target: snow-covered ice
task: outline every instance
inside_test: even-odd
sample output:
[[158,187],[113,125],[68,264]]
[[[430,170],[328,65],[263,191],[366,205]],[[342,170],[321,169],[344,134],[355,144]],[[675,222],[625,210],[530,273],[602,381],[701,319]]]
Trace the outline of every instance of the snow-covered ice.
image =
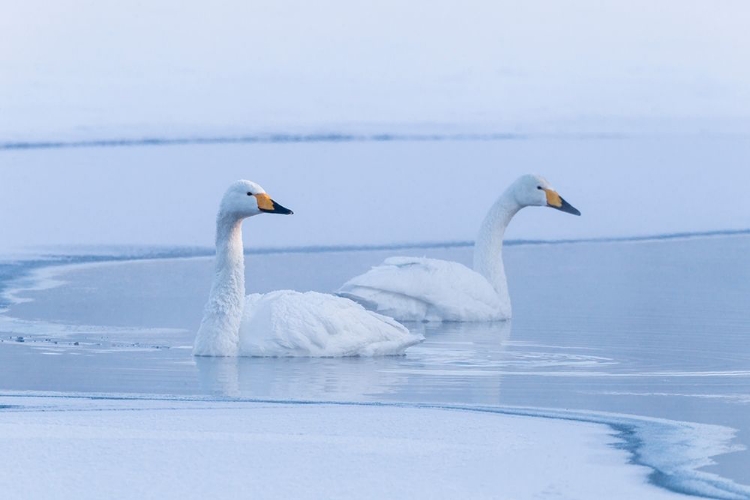
[[598,424],[466,410],[400,406],[198,401],[171,399],[101,399],[5,395],[0,396],[0,481],[5,498],[85,499],[114,498],[129,499],[256,498],[469,498],[506,499],[542,498],[675,499],[683,496],[646,483],[651,470],[641,466],[623,467],[630,453],[609,445],[618,441],[610,427]]
[[[541,208],[523,210],[508,228],[507,238],[544,240],[643,235],[748,228],[750,223],[745,201],[745,186],[750,185],[750,170],[745,167],[750,156],[750,141],[740,137],[683,137],[619,138],[584,140],[547,138],[489,141],[447,141],[197,145],[162,147],[114,147],[0,151],[0,214],[4,214],[0,250],[43,245],[181,245],[213,247],[216,208],[229,182],[248,177],[262,184],[278,202],[296,212],[290,217],[261,216],[245,235],[245,247],[250,249],[295,246],[367,245],[445,241],[473,241],[489,208],[515,178],[527,173],[542,173],[584,215],[581,219]],[[682,194],[692,196],[689,201],[680,202]],[[23,218],[14,215],[24,206]],[[38,195],[52,189],[54,196]]]

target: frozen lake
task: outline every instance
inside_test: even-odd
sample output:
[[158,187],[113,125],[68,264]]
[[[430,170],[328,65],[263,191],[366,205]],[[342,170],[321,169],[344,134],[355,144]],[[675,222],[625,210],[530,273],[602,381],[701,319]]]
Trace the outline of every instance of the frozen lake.
[[[212,2],[97,2],[35,0],[9,3],[0,21],[0,425],[0,499],[331,499],[652,500],[703,497],[730,500],[750,500],[750,204],[750,78],[747,0],[717,2],[548,2]],[[516,177],[541,173],[584,217],[538,209],[522,210],[505,233],[514,320],[489,324],[407,324],[426,339],[398,358],[195,359],[190,352],[212,279],[214,218],[221,194],[236,178],[256,181],[295,217],[258,217],[245,224],[248,293],[287,289],[329,292],[392,255],[426,256],[470,263],[472,243],[487,209]]]
[[[541,209],[523,211],[507,232],[511,240],[550,240],[750,228],[744,190],[750,178],[746,167],[750,141],[733,136],[583,137],[518,136],[491,140],[410,140],[406,138],[212,143],[171,146],[11,148],[1,150],[0,229],[0,433],[0,462],[18,464],[0,471],[0,482],[9,496],[100,498],[129,486],[131,498],[233,496],[248,488],[259,497],[394,497],[398,496],[498,498],[617,498],[672,498],[692,494],[724,499],[750,499],[750,343],[749,231],[677,238],[509,245],[505,257],[514,309],[513,323],[409,325],[427,338],[402,357],[374,359],[193,359],[190,349],[211,284],[213,219],[220,194],[237,177],[252,177],[295,212],[294,217],[258,217],[246,223],[248,293],[288,288],[329,292],[393,254],[426,256],[470,263],[469,243],[390,247],[319,247],[421,241],[472,240],[488,206],[517,174],[540,171],[585,215],[579,219]],[[90,247],[55,246],[31,257],[29,247],[73,243]],[[259,471],[248,486],[236,478],[245,476],[245,463]],[[203,466],[206,474],[183,474]],[[102,244],[143,245],[106,248]]]
[[[646,241],[519,245],[506,248],[506,259],[515,315],[512,323],[408,325],[428,338],[401,357],[374,359],[193,359],[190,349],[211,281],[212,258],[204,257],[88,263],[41,269],[16,283],[12,304],[0,323],[0,388],[8,394],[61,393],[224,400],[427,405],[539,413],[617,426],[621,415],[725,426],[740,431],[730,447],[750,444],[750,345],[747,341],[750,331],[750,268],[744,263],[750,248],[750,234]],[[423,255],[469,263],[472,249],[462,245],[450,247],[408,248],[392,250],[260,253],[247,256],[248,293],[284,289],[329,291],[392,254]],[[702,493],[719,498],[749,498],[750,460],[747,450],[718,455],[695,475],[687,475],[675,463],[685,462],[679,443],[661,441],[670,431],[653,429],[647,424],[636,440],[655,439],[636,462],[658,467],[650,481],[678,492]],[[9,276],[40,264],[32,262],[5,269]],[[624,440],[635,453],[638,445]]]

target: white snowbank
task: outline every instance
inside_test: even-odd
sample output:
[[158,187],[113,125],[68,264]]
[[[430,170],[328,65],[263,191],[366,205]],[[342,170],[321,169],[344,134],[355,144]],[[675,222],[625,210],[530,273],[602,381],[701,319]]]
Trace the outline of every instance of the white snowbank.
[[[263,183],[275,200],[296,211],[292,217],[259,216],[245,234],[246,248],[473,240],[488,209],[516,177],[531,172],[543,173],[570,202],[584,211],[584,218],[570,217],[545,208],[523,210],[508,228],[507,239],[567,239],[749,228],[745,189],[750,183],[746,160],[750,155],[750,140],[659,138],[640,140],[564,141],[566,140],[268,145],[211,145],[178,147],[94,148],[2,152],[0,183],[0,214],[24,214],[3,218],[0,252],[36,245],[195,245],[213,248],[216,205],[229,182],[249,176]],[[673,192],[698,194],[707,203],[665,203],[665,185]],[[51,186],[63,196],[38,196],[39,186]],[[114,177],[102,164],[119,173]]]
[[609,445],[616,441],[609,426],[570,421],[444,409],[416,407],[160,400],[111,400],[0,396],[0,480],[5,498],[138,498],[460,498],[492,498],[661,499],[682,497],[645,482],[650,469],[627,464],[630,454]]

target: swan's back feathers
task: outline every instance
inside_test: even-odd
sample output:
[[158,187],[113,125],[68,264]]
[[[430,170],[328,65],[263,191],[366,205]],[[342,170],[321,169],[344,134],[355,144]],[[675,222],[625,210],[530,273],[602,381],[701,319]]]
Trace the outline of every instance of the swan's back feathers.
[[244,356],[328,356],[332,357],[354,356],[399,355],[407,348],[424,340],[423,336],[411,333],[406,328],[390,318],[365,310],[361,305],[340,297],[314,292],[303,293],[285,290],[247,296],[240,332],[240,354]]
[[487,280],[480,274],[459,263],[434,259],[410,257],[391,257],[379,266],[345,283],[339,291],[339,295],[357,301],[369,309],[402,321],[490,321],[508,319],[511,313],[509,301],[503,301]]

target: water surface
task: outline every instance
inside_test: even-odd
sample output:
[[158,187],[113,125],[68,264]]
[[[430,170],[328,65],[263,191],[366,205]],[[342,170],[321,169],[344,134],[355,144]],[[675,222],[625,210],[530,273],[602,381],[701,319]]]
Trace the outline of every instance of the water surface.
[[[750,267],[744,263],[750,248],[750,235],[649,241],[512,246],[506,249],[506,261],[514,308],[514,321],[488,324],[409,324],[428,338],[401,357],[373,359],[194,359],[189,351],[212,278],[211,258],[152,260],[78,266],[36,276],[64,280],[61,286],[17,294],[35,300],[13,305],[0,326],[0,387],[9,390],[188,395],[254,399],[432,403],[530,407],[609,412],[728,426],[739,430],[738,442],[750,445],[750,282]],[[370,251],[283,253],[247,256],[248,293],[284,289],[331,291],[350,277],[394,254],[392,250]],[[750,453],[743,451],[720,456],[708,470],[744,484],[750,483]],[[470,262],[472,249],[465,247],[401,249],[394,253]]]

